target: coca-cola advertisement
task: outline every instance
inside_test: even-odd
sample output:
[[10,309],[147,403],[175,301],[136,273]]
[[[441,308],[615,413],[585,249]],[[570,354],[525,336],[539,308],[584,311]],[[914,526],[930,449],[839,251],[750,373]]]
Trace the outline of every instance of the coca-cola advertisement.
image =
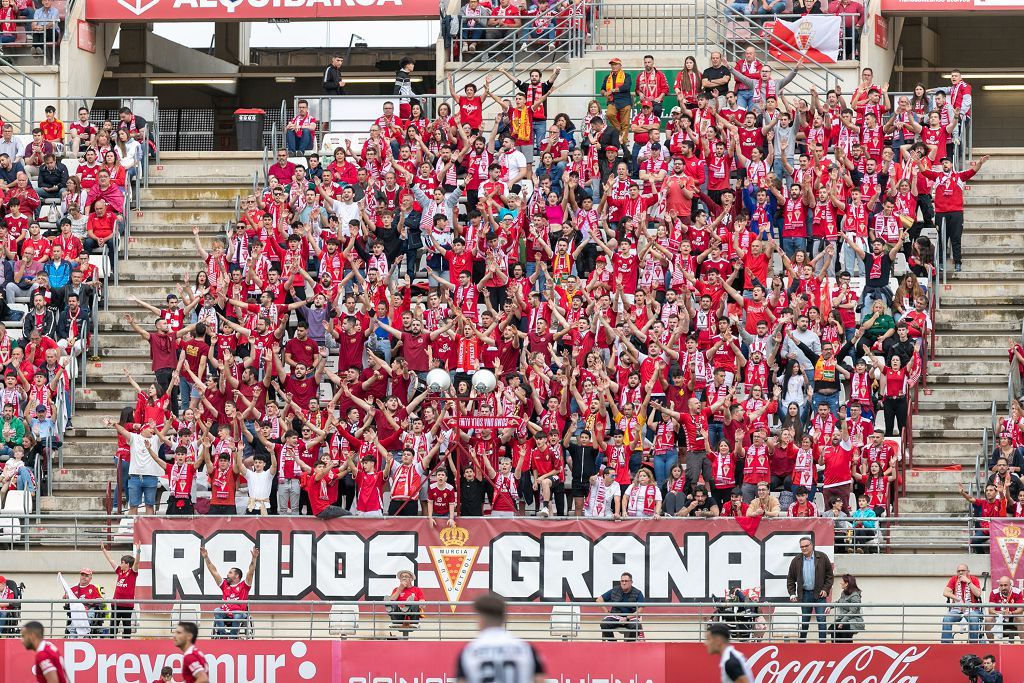
[[[196,644],[206,654],[210,683],[455,683],[455,661],[464,643],[451,641],[439,642],[413,638],[407,642],[372,641],[214,640],[202,639]],[[994,654],[1006,683],[1024,683],[1024,647],[1009,645],[866,643],[848,644],[741,643],[736,646],[747,657],[757,683],[951,683],[968,680],[960,673],[959,659],[966,654]],[[570,642],[540,640],[535,642],[545,668],[545,678],[552,683],[703,683],[719,680],[718,657],[708,654],[702,643],[640,642],[636,643]],[[181,681],[181,655],[168,640],[126,640],[53,641],[62,653],[70,683],[152,683],[159,679],[162,666],[173,667],[175,681]],[[33,657],[14,639],[0,643],[0,683],[23,683],[33,678]]]

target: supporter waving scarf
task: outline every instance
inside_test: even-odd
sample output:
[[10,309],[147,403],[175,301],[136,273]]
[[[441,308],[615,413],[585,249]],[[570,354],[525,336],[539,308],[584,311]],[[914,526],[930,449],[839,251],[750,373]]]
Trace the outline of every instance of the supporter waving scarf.
[[532,138],[532,134],[530,117],[526,108],[520,109],[510,108],[511,128],[514,138],[518,140],[528,140]]

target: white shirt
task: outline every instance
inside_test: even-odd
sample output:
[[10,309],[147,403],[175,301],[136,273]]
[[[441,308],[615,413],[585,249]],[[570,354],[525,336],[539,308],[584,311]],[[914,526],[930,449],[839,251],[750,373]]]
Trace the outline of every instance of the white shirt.
[[247,469],[245,475],[250,499],[257,500],[269,500],[274,473],[268,469],[261,472],[257,472]]
[[609,485],[605,485],[603,477],[598,476],[597,481],[591,485],[584,512],[586,517],[610,517],[613,513],[614,498],[621,496],[621,489],[619,484],[614,481]]
[[361,215],[358,203],[354,202],[347,204],[335,199],[331,208],[332,213],[338,216],[338,224],[343,236],[348,236],[350,233],[349,221],[356,219],[360,219]]
[[519,175],[521,171],[527,164],[525,157],[518,149],[514,149],[511,153],[501,153],[499,156],[499,162],[508,173],[501,179],[506,183],[510,182]]
[[545,672],[533,646],[499,627],[492,627],[482,631],[479,636],[465,646],[458,657],[456,677],[463,679],[468,683],[533,683],[534,676]]
[[153,453],[157,453],[159,448],[159,440],[155,434],[147,440],[139,434],[131,433],[129,436],[130,456],[129,475],[152,476],[160,477],[164,475],[165,467],[151,456],[145,445],[148,441]]
[[751,683],[755,680],[754,676],[744,656],[740,653],[731,644],[721,653],[720,660],[721,683],[733,683],[742,676],[746,676],[747,680]]

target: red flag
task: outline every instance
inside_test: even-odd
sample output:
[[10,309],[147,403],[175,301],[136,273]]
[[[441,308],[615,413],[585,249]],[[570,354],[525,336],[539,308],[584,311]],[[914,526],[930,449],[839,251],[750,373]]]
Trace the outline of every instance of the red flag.
[[762,518],[761,516],[749,517],[743,516],[745,517],[736,517],[735,520],[739,525],[749,536],[754,537],[757,531]]

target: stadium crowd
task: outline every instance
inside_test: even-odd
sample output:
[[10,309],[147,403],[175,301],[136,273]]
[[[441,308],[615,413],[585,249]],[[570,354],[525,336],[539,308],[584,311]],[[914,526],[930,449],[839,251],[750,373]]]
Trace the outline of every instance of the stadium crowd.
[[[412,60],[404,60],[394,102],[387,102],[363,141],[345,140],[328,164],[314,152],[296,160],[320,126],[302,101],[288,127],[291,150],[280,149],[259,192],[247,198],[226,239],[195,239],[203,265],[161,303],[137,302],[156,317],[153,325],[127,315],[125,322],[150,344],[155,381],[140,392],[116,422],[118,475],[131,507],[154,511],[162,479],[169,514],[429,515],[578,515],[640,518],[661,515],[840,515],[852,542],[875,534],[872,517],[890,512],[910,391],[922,373],[922,341],[931,331],[926,288],[935,267],[935,245],[922,231],[944,221],[959,268],[964,184],[986,160],[955,170],[951,148],[959,125],[970,113],[970,88],[954,70],[950,88],[891,99],[867,68],[855,91],[786,95],[797,70],[776,75],[751,52],[731,67],[715,52],[703,72],[690,57],[672,87],[680,104],[664,114],[670,84],[648,55],[635,81],[614,58],[598,98],[573,114],[549,111],[559,72],[510,74],[514,96],[500,97],[488,80],[454,89],[431,117],[407,85]],[[472,376],[482,368],[498,376],[495,390],[481,393]],[[428,372],[440,368],[448,381],[428,390]],[[465,414],[494,419],[462,423]]]
[[87,108],[78,110],[78,120],[68,125],[57,118],[55,107],[47,106],[44,119],[27,135],[16,135],[12,124],[0,122],[0,249],[0,335],[0,365],[4,369],[0,397],[2,442],[0,446],[0,499],[11,489],[34,492],[36,462],[58,447],[71,423],[74,360],[88,348],[93,313],[101,292],[101,274],[108,271],[102,255],[114,262],[128,188],[142,161],[146,122],[127,108],[121,109],[116,119],[93,125]]

